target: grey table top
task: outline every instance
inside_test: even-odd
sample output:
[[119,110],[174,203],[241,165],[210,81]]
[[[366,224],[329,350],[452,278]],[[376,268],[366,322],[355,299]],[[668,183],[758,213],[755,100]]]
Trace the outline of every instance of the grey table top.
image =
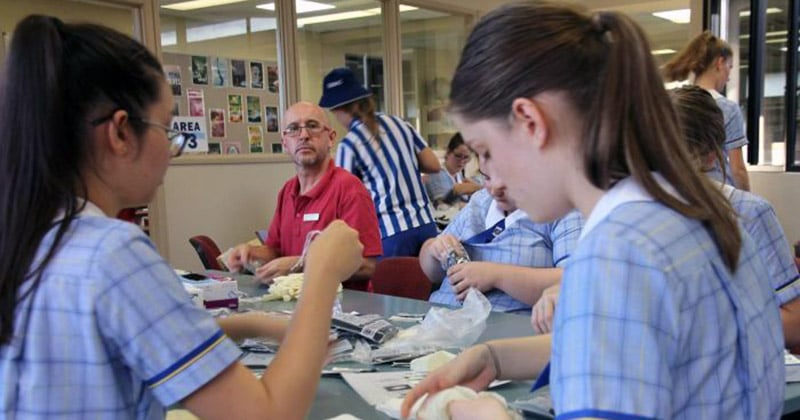
[[[309,414],[308,419],[326,419],[347,413],[363,419],[385,419],[389,418],[369,405],[338,376],[325,376],[321,378],[316,397]],[[425,313],[432,306],[428,302],[411,299],[348,290],[344,290],[341,297],[342,309],[346,311],[357,311],[361,313],[372,313],[388,316],[402,312],[409,313]],[[478,340],[480,342],[494,339],[524,336],[532,334],[528,316],[492,312],[487,321],[487,327]],[[528,397],[532,381],[511,383],[492,389],[505,397],[510,402]],[[786,388],[784,414],[794,413],[800,411],[800,383],[789,383]],[[268,288],[257,283],[251,276],[238,276],[240,289],[252,297],[267,293]],[[273,310],[293,309],[294,302],[270,302],[264,304],[264,309]],[[384,367],[385,370],[393,370],[389,367]]]

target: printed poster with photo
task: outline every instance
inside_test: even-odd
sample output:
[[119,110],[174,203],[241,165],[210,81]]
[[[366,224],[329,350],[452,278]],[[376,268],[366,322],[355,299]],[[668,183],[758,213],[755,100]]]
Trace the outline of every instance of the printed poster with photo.
[[267,66],[267,85],[269,92],[278,93],[279,89],[278,70],[277,66]]
[[261,110],[260,99],[258,96],[247,95],[247,118],[248,122],[253,123],[258,123],[262,122]]
[[251,88],[256,89],[263,89],[264,85],[263,72],[263,63],[259,62],[250,62],[250,72]]
[[174,65],[166,65],[163,67],[165,73],[172,92],[172,96],[182,96],[181,74],[180,66]]
[[275,154],[285,153],[284,152],[282,143],[271,143],[271,152]]
[[242,122],[243,117],[242,112],[242,95],[228,95],[228,110],[230,121],[235,123]]
[[201,117],[174,117],[172,121],[172,129],[183,133],[188,136],[186,140],[186,145],[183,153],[208,152],[208,141],[206,123],[205,118]]
[[250,125],[248,128],[248,138],[249,148],[251,153],[263,153],[263,135],[261,126],[254,125]]
[[190,88],[186,90],[187,92],[187,97],[189,109],[189,116],[196,117],[201,117],[205,116],[204,93],[202,89],[194,89]]
[[246,64],[244,60],[231,60],[232,85],[233,87],[246,88],[247,84]]
[[208,85],[208,57],[204,56],[191,56],[192,68],[192,77],[194,85]]
[[240,142],[232,141],[228,141],[230,142],[223,142],[222,145],[222,149],[224,154],[240,154],[241,152],[241,146]]
[[173,108],[171,112],[173,116],[178,116],[180,115],[180,111],[179,102],[177,101],[176,100],[173,104]]
[[209,108],[209,114],[211,129],[211,137],[220,138],[226,137],[225,117],[225,113],[224,109],[218,108]]
[[265,108],[265,115],[267,130],[267,132],[278,132],[278,122],[277,107],[267,106]]
[[208,154],[214,154],[218,155],[221,154],[221,144],[219,143],[209,143],[209,147]]
[[228,59],[220,57],[212,57],[212,82],[213,86],[218,87],[223,87],[227,86],[228,82]]

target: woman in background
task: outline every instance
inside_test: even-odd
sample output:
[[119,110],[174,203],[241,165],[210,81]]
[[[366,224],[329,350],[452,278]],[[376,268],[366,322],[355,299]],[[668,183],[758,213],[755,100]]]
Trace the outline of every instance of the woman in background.
[[[760,279],[766,270],[750,237],[742,234],[730,205],[715,185],[690,164],[673,110],[644,33],[631,18],[616,12],[595,12],[537,1],[502,7],[484,16],[470,33],[453,79],[450,98],[452,117],[468,145],[481,157],[481,169],[493,180],[506,183],[508,193],[534,222],[553,220],[576,208],[586,217],[580,240],[564,270],[552,335],[491,341],[473,347],[430,375],[407,394],[402,411],[405,416],[418,398],[459,384],[480,390],[496,378],[519,379],[539,376],[549,381],[556,416],[566,418],[779,418],[784,397],[783,335],[772,289]],[[508,416],[495,398],[449,403],[454,418],[502,418]]]
[[737,104],[721,94],[725,90],[733,64],[733,53],[731,47],[724,41],[707,31],[695,38],[671,60],[664,65],[663,72],[667,81],[679,81],[694,76],[694,84],[706,90],[713,96],[723,113],[726,137],[723,147],[723,161],[728,169],[724,174],[718,165],[711,174],[715,179],[732,185],[741,190],[749,191],[749,179],[743,156],[742,147],[748,144],[744,127],[744,120],[740,109]]
[[349,130],[338,146],[336,156],[336,164],[360,178],[372,196],[377,212],[383,247],[383,257],[400,256],[417,256],[423,243],[428,239],[436,236],[437,232],[430,203],[421,179],[421,172],[431,174],[439,172],[441,167],[437,158],[427,144],[410,124],[397,117],[376,112],[376,105],[371,95],[356,79],[352,71],[347,68],[336,68],[326,75],[323,82],[323,94],[318,105],[330,110],[341,124]]
[[449,141],[445,157],[444,168],[437,173],[429,175],[425,185],[427,191],[436,209],[441,204],[462,207],[468,202],[471,195],[481,189],[481,185],[466,177],[464,169],[471,159],[472,153],[466,145],[460,133],[456,133]]
[[112,218],[123,208],[147,205],[162,182],[171,158],[180,155],[187,137],[171,129],[173,97],[158,60],[140,43],[112,29],[92,24],[68,24],[47,16],[28,16],[16,27],[5,67],[0,75],[0,240],[0,418],[164,418],[166,407],[178,404],[204,418],[301,418],[312,403],[327,350],[332,307],[339,282],[353,274],[361,259],[357,233],[336,221],[317,239],[309,251],[302,296],[276,358],[260,380],[238,361],[242,351],[225,335],[235,338],[280,333],[268,317],[259,314],[216,321],[204,310],[195,306],[175,273],[137,226]]

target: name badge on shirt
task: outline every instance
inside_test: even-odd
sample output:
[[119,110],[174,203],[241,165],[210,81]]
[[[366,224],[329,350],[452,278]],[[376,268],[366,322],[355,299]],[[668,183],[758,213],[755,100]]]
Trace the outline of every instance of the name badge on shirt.
[[318,213],[308,213],[303,215],[303,220],[304,222],[313,221],[318,221],[320,217],[320,214]]

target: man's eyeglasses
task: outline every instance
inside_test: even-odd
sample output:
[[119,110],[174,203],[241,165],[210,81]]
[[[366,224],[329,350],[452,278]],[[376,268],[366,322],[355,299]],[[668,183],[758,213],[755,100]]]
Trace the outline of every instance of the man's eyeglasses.
[[317,135],[330,128],[316,121],[308,121],[303,125],[295,124],[291,124],[285,128],[282,132],[285,136],[294,138],[300,136],[302,129],[305,128],[309,135]]
[[[181,155],[184,148],[191,138],[195,138],[193,134],[180,132],[162,124],[143,118],[133,116],[129,116],[129,120],[138,121],[149,126],[159,128],[164,130],[167,138],[170,143],[170,153],[171,157],[177,157]],[[114,110],[110,115],[90,121],[92,126],[97,126],[111,119],[118,110]]]

